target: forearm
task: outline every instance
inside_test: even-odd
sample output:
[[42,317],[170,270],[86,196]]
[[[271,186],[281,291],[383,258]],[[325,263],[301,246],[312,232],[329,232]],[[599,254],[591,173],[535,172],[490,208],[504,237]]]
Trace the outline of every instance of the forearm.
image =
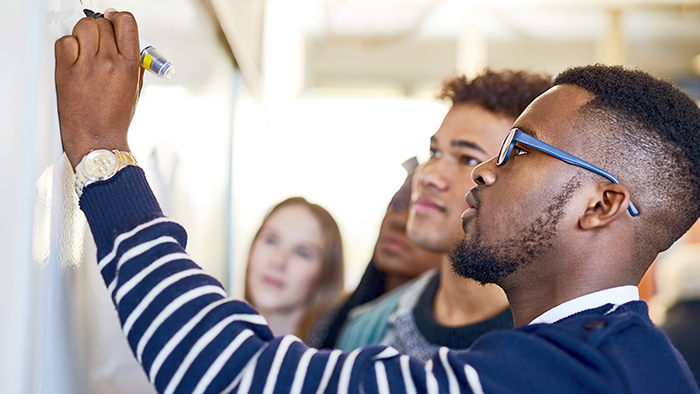
[[[108,181],[88,186],[79,203],[85,213],[98,246],[99,267],[117,310],[128,344],[160,393],[197,392],[223,393],[235,390],[258,392],[273,391],[309,393],[324,392],[376,392],[387,386],[391,392],[405,392],[407,383],[421,393],[430,385],[447,387],[449,381],[439,378],[445,373],[434,374],[432,366],[427,368],[390,348],[374,347],[348,353],[311,349],[293,336],[274,338],[262,317],[246,303],[228,298],[220,284],[194,263],[185,252],[186,232],[178,224],[164,217],[145,180],[142,170],[135,167],[128,167]],[[439,361],[434,367],[442,371],[448,364]]]
[[[140,169],[136,167],[127,167],[110,180],[89,186],[80,200],[81,209],[85,212],[97,245],[100,270],[117,309],[124,332],[135,355],[160,392],[172,392],[177,387],[206,387],[211,384],[221,391],[234,381],[238,373],[222,374],[218,371],[241,371],[261,347],[259,342],[271,340],[272,336],[263,319],[247,304],[227,299],[222,286],[193,262],[185,252],[186,234],[181,226],[164,217]],[[220,351],[226,349],[233,351],[228,360],[222,360]],[[236,350],[232,348],[233,343],[240,345]],[[205,375],[215,378],[210,381]]]

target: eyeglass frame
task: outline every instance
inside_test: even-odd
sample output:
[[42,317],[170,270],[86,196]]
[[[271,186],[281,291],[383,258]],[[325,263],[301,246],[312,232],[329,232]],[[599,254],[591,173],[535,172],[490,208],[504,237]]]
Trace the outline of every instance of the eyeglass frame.
[[[613,183],[621,184],[617,178],[611,174],[585,161],[562,150],[546,143],[528,134],[517,128],[513,128],[505,138],[502,144],[497,157],[496,163],[497,167],[506,164],[510,157],[515,144],[518,143],[545,153],[566,163],[586,169],[602,176],[606,178]],[[628,209],[632,217],[639,216],[639,211],[630,199]]]

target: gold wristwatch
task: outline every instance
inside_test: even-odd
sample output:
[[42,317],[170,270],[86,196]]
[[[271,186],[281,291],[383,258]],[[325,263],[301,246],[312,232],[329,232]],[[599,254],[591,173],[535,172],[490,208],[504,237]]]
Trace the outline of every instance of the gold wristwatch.
[[107,180],[111,178],[120,170],[130,165],[139,166],[135,158],[131,153],[122,151],[114,150],[99,149],[92,151],[85,156],[77,166],[76,171],[74,185],[79,199],[85,187],[93,183]]

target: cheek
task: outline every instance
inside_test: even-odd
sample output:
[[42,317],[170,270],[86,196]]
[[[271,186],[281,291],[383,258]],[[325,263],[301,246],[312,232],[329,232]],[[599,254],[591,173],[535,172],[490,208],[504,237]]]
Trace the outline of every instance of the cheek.
[[258,242],[253,245],[250,252],[247,269],[246,280],[249,289],[258,289],[264,274],[271,269],[273,258],[275,253],[271,246],[261,242]]
[[388,211],[385,215],[380,226],[380,236],[390,234],[396,236],[405,236],[405,230],[409,215],[409,210],[407,205],[406,209],[399,211]]
[[[459,216],[467,207],[465,199],[466,194],[473,189],[476,185],[471,178],[471,170],[467,171],[465,169],[465,174],[454,181],[451,188],[451,205],[453,206],[453,210],[459,211]],[[467,172],[470,176],[464,176]]]
[[260,287],[262,279],[261,269],[259,265],[255,264],[251,253],[251,257],[249,260],[247,268],[246,277],[246,288],[248,292],[251,296],[256,296],[257,291]]
[[387,213],[382,221],[380,225],[379,234],[379,236],[386,234],[389,227],[389,218],[391,214],[392,213]]
[[261,244],[255,243],[251,249],[249,257],[248,265],[248,269],[249,277],[251,273],[255,274],[261,271],[267,260],[267,252],[265,246]]
[[480,229],[482,230],[484,239],[495,241],[514,238],[522,234],[523,230],[533,226],[538,217],[543,215],[547,205],[551,200],[556,192],[539,178],[526,179],[521,178],[500,186],[505,186],[483,197],[482,206],[480,210]]
[[307,296],[316,285],[320,277],[321,265],[321,260],[315,260],[313,261],[295,261],[291,264],[289,274],[289,281],[290,287],[294,289],[294,291],[301,295]]
[[451,200],[453,200],[450,207],[449,217],[452,229],[457,228],[461,233],[462,229],[462,223],[461,216],[464,211],[468,208],[468,206],[465,200],[465,195],[471,188],[466,189],[462,190],[455,190]]

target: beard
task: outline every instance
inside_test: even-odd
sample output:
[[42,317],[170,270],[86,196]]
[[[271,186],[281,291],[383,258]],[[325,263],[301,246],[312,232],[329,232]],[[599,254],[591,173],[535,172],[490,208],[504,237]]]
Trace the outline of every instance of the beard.
[[[555,196],[542,214],[532,221],[520,235],[515,238],[500,240],[490,245],[483,240],[478,213],[475,219],[476,234],[473,240],[466,237],[455,246],[448,255],[453,271],[460,276],[478,281],[483,285],[490,283],[498,284],[502,279],[515,272],[520,268],[529,264],[553,246],[552,241],[557,232],[558,226],[573,195],[581,187],[579,176],[574,176],[569,180],[560,193]],[[473,189],[472,194],[477,203],[477,207],[481,205],[478,196],[478,189]],[[462,225],[466,233],[466,222]]]

